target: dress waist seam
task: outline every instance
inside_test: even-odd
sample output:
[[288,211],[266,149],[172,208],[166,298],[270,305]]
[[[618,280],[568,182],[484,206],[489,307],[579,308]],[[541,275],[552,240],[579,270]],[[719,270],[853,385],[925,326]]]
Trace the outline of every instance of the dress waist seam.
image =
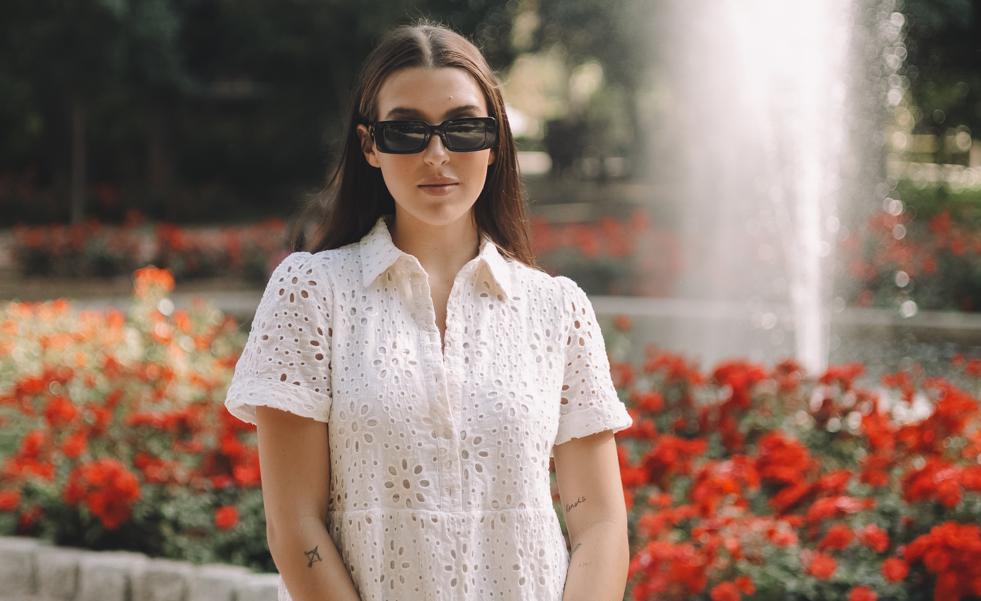
[[442,515],[446,514],[457,515],[491,514],[498,513],[546,513],[555,514],[555,508],[550,506],[548,507],[532,507],[516,508],[494,509],[477,509],[458,511],[439,510],[408,508],[397,508],[375,507],[371,508],[350,510],[351,509],[329,510],[326,512],[331,515],[346,515],[362,513],[399,513],[432,514]]

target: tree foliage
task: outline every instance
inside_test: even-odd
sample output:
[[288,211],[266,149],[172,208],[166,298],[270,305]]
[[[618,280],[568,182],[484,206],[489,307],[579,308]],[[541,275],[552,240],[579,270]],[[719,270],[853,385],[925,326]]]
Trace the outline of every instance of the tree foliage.
[[940,133],[948,127],[967,126],[975,137],[981,137],[981,0],[906,0],[903,10],[907,20],[907,55],[905,71],[909,79],[909,91],[916,110],[916,131],[926,133]]
[[[107,182],[130,194],[136,207],[158,193],[159,211],[208,207],[224,201],[229,209],[244,202],[268,203],[270,197],[320,185],[360,63],[385,31],[423,16],[449,25],[478,44],[498,71],[507,68],[513,59],[510,29],[516,4],[481,0],[382,1],[370,6],[336,0],[93,0],[41,0],[5,4],[0,24],[0,124],[6,133],[0,143],[0,172],[37,172],[31,184],[66,197],[72,166],[88,176],[92,186]],[[213,198],[170,193],[174,188],[215,190]],[[37,217],[64,218],[63,210]],[[122,213],[126,198],[115,207]]]

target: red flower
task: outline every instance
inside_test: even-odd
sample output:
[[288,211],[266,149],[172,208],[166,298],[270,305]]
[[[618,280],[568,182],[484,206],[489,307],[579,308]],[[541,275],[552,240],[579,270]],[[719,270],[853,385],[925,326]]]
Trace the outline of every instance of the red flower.
[[852,470],[840,469],[823,475],[817,482],[817,487],[822,494],[839,495],[844,493],[846,487],[852,476]]
[[908,574],[908,565],[904,560],[897,558],[888,558],[883,563],[882,568],[882,572],[885,578],[891,582],[898,582],[904,580]]
[[807,573],[819,579],[824,580],[830,578],[836,570],[837,564],[835,560],[832,556],[821,553],[815,553],[811,559],[807,566]]
[[865,373],[865,368],[863,364],[857,362],[838,366],[832,366],[828,367],[824,374],[820,376],[819,382],[823,384],[837,383],[843,390],[847,390],[851,389],[855,378]]
[[791,510],[811,495],[815,488],[814,484],[798,483],[786,487],[781,490],[770,499],[770,504],[778,514],[783,514]]
[[57,428],[63,425],[69,424],[78,416],[78,411],[68,398],[62,395],[53,396],[45,409],[44,414],[47,422],[51,428]]
[[707,443],[703,440],[690,440],[670,435],[660,437],[655,447],[649,451],[642,460],[644,466],[648,471],[651,481],[658,481],[674,474],[688,474],[691,470],[691,463],[707,449]]
[[756,590],[752,579],[747,576],[739,576],[735,579],[735,583],[737,587],[743,594],[750,595],[754,594]]
[[664,405],[663,396],[658,392],[653,391],[649,392],[636,392],[630,397],[637,408],[649,412],[658,412],[662,410]]
[[71,471],[64,493],[64,500],[70,504],[84,503],[91,512],[99,518],[105,528],[109,530],[115,530],[130,518],[133,505],[141,496],[138,479],[117,460],[106,458],[80,465]]
[[39,457],[41,453],[49,442],[47,436],[43,430],[33,430],[24,436],[21,442],[21,446],[18,454],[22,457],[35,459]]
[[239,520],[239,515],[236,506],[223,506],[216,510],[215,515],[215,524],[217,528],[224,530],[230,529],[237,525]]
[[948,507],[956,506],[960,499],[960,486],[957,481],[958,469],[945,461],[937,457],[929,457],[921,468],[912,470],[902,478],[902,486],[904,497],[908,502],[936,499]]
[[0,491],[0,511],[13,511],[19,506],[21,498],[21,493],[17,490],[13,490],[9,491]]
[[885,552],[889,545],[889,537],[887,532],[880,527],[874,524],[869,524],[859,532],[859,538],[862,544],[879,553]]
[[134,271],[134,295],[141,299],[148,298],[151,294],[168,293],[174,289],[175,283],[172,273],[167,269],[161,269],[151,265]]
[[938,499],[941,504],[948,508],[956,507],[960,503],[961,497],[961,488],[958,482],[952,479],[949,479],[942,482],[938,485],[936,493]]
[[68,458],[78,458],[87,448],[87,435],[83,432],[77,432],[69,436],[62,445],[62,451]]
[[760,453],[755,465],[764,483],[780,486],[785,486],[798,483],[810,469],[814,463],[806,447],[797,441],[778,431],[771,431],[762,436],[759,441]]
[[731,582],[723,582],[712,588],[710,595],[712,601],[740,601],[741,597],[740,592],[735,583]]
[[932,528],[929,533],[919,536],[906,546],[905,557],[910,563],[921,561],[928,571],[936,575],[936,583],[934,594],[935,599],[958,599],[972,594],[978,580],[981,580],[981,526],[974,524],[962,524],[954,522],[945,522]]
[[923,562],[929,571],[938,574],[947,570],[951,563],[951,559],[950,555],[946,550],[939,548],[931,548],[924,553],[923,558]]
[[818,548],[823,551],[832,550],[842,550],[848,547],[855,538],[850,528],[842,524],[836,524],[830,528],[822,540],[818,544]]
[[767,373],[762,367],[745,361],[736,360],[721,362],[712,373],[712,380],[720,385],[724,389],[728,388],[731,396],[723,403],[742,409],[748,409],[751,405],[751,392],[756,383],[767,379]]
[[38,506],[34,506],[23,511],[18,518],[18,531],[23,532],[29,531],[44,515],[43,509]]
[[877,594],[872,590],[864,586],[858,586],[851,589],[848,597],[848,601],[877,601]]

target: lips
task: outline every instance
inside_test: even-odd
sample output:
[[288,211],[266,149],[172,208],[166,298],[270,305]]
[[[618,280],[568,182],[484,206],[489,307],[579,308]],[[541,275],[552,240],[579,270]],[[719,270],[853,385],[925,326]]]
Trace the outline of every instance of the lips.
[[433,178],[435,179],[428,180],[419,185],[419,187],[439,187],[443,186],[456,185],[460,183],[456,180],[445,178]]

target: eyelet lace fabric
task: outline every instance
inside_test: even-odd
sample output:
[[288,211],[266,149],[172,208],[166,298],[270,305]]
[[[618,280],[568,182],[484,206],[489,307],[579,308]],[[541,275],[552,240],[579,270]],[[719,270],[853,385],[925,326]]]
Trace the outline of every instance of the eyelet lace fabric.
[[[254,425],[256,405],[270,406],[327,424],[331,466],[327,527],[363,601],[389,601],[395,599],[463,601],[560,601],[570,557],[551,497],[549,462],[555,445],[605,430],[621,431],[634,423],[614,389],[601,330],[585,292],[570,278],[548,274],[502,256],[490,238],[482,235],[479,253],[456,274],[448,300],[443,349],[425,271],[417,259],[393,245],[386,214],[360,242],[318,253],[296,252],[286,257],[273,273],[263,293],[224,402],[230,414]],[[293,601],[280,578],[279,601]]]

